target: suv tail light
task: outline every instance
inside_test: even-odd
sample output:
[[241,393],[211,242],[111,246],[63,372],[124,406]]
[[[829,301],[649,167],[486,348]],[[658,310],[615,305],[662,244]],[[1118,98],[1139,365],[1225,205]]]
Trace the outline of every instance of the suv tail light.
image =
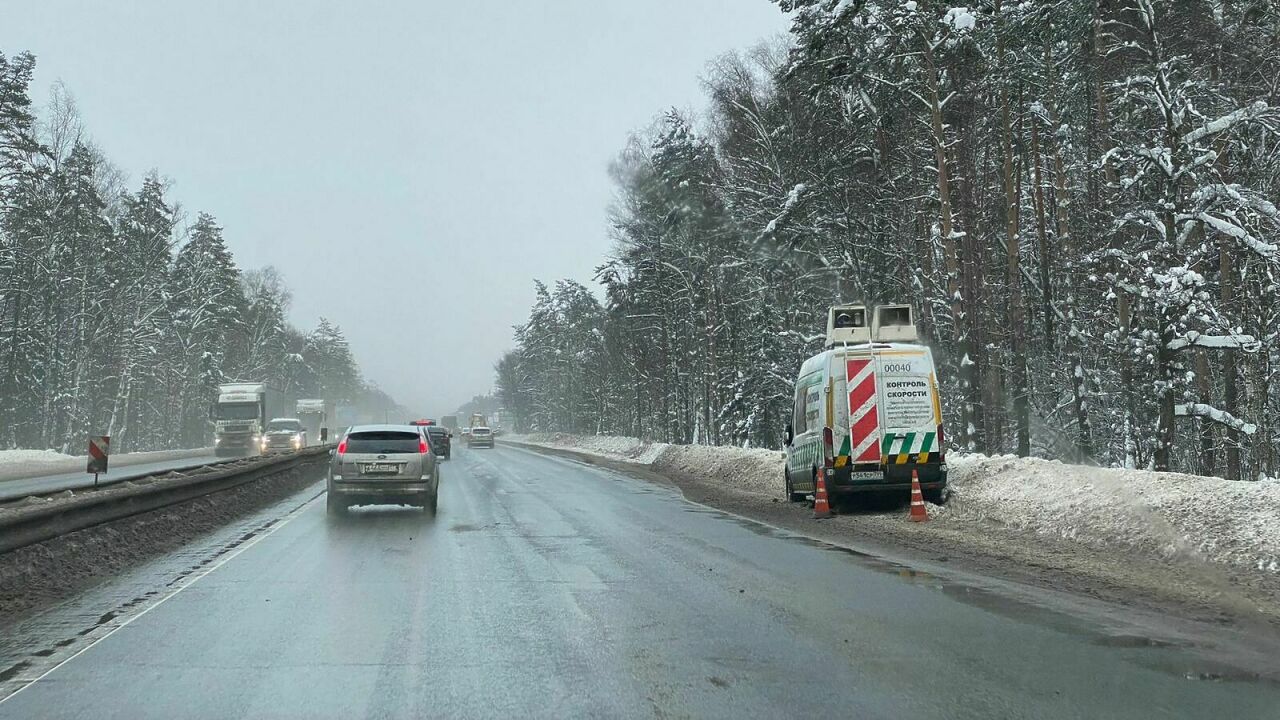
[[340,455],[345,454],[347,447],[347,442],[345,438],[338,444],[337,450],[337,454]]
[[429,450],[428,445],[425,438],[420,438],[419,446],[418,450],[419,454],[426,454]]

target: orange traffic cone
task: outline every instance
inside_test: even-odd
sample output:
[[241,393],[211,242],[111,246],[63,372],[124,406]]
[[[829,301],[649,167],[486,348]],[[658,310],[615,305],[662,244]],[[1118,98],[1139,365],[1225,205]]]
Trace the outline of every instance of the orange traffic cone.
[[825,479],[825,469],[819,469],[817,472],[817,485],[815,493],[814,512],[814,519],[830,518],[833,514],[829,502]]
[[911,499],[910,504],[909,520],[913,522],[923,522],[929,520],[922,493],[919,481],[918,470],[913,467],[912,472]]

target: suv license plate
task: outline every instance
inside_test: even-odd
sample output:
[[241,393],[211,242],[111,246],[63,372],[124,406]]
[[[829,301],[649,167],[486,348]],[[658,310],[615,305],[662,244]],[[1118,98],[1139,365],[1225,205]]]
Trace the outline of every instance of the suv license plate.
[[882,479],[884,475],[880,472],[874,471],[863,471],[859,472],[850,472],[850,480],[871,480]]
[[399,472],[399,468],[398,464],[392,463],[368,463],[363,466],[362,472],[366,474],[395,474]]

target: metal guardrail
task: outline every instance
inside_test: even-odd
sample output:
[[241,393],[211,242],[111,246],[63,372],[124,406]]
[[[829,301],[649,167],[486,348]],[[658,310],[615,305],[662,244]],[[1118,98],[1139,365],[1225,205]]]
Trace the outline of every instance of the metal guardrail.
[[[234,463],[253,458],[245,457],[229,457],[222,459],[165,468],[161,470],[144,471],[125,474],[118,473],[112,477],[99,479],[96,484],[90,475],[84,482],[45,490],[12,492],[5,487],[4,482],[0,482],[0,504],[7,504],[32,496],[42,496],[59,494],[69,490],[75,492],[99,489],[106,489],[122,483],[174,473],[183,474],[209,467],[215,467],[230,463]],[[128,472],[128,465],[123,470]]]
[[[15,507],[10,506],[0,513],[0,554],[79,530],[188,501],[296,468],[323,463],[328,458],[329,446],[318,446],[279,456],[268,456],[251,463],[213,470],[188,477],[165,479],[133,487],[117,487],[125,480],[64,500],[51,500],[46,504]],[[162,477],[178,470],[167,469],[144,477]]]

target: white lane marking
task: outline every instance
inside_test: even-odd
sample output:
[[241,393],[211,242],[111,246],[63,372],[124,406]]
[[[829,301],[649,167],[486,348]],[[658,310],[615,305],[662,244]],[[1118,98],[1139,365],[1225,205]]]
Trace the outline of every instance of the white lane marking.
[[198,574],[189,576],[170,592],[83,647],[73,654],[24,684],[0,700],[1,705],[42,680],[47,676],[83,654],[98,644],[200,580],[286,525],[325,494],[322,492],[288,513],[268,529],[237,548]]

